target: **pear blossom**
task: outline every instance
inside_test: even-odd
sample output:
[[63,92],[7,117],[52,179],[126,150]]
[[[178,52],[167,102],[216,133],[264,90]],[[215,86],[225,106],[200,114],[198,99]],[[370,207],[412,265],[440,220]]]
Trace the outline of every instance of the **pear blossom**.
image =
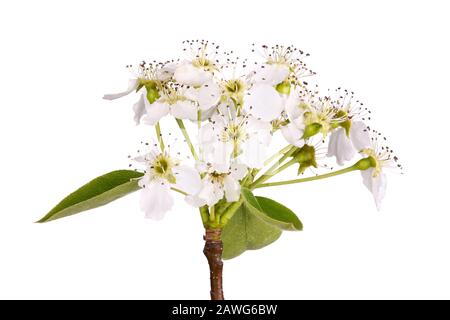
[[[354,101],[353,93],[339,88],[321,97],[317,88],[310,89],[304,78],[316,74],[304,64],[304,58],[310,55],[292,46],[275,45],[271,46],[264,45],[258,49],[253,45],[253,52],[258,52],[263,61],[252,61],[235,56],[233,51],[219,53],[219,45],[203,40],[183,41],[185,57],[163,63],[142,63],[129,81],[127,89],[122,92],[104,95],[104,99],[113,100],[137,91],[140,97],[133,106],[135,122],[155,126],[164,116],[197,122],[197,140],[192,140],[183,123],[178,121],[184,140],[197,163],[195,169],[183,165],[167,153],[154,150],[139,158],[146,168],[145,175],[138,181],[141,188],[141,207],[149,217],[160,218],[173,206],[172,188],[186,195],[185,200],[196,207],[222,205],[218,201],[233,202],[239,200],[241,185],[258,187],[274,173],[282,170],[294,162],[285,160],[290,154],[300,165],[298,173],[304,173],[307,167],[321,167],[316,156],[316,146],[310,142],[313,137],[320,134],[320,143],[328,143],[327,157],[334,157],[339,166],[352,159],[359,153],[369,158],[371,167],[362,171],[364,185],[372,192],[378,208],[384,195],[386,184],[386,177],[383,169],[392,160],[386,148],[381,151],[372,146],[366,120],[370,120],[370,112],[358,100]],[[266,172],[258,170],[277,157],[277,153],[268,159],[266,152],[277,130],[289,144],[279,154],[285,161],[278,169],[274,163]],[[163,136],[165,125],[156,130],[162,150],[164,145]],[[317,155],[322,156],[323,149]]]
[[[140,90],[141,94],[139,99],[133,106],[135,124],[139,124],[141,119],[146,112],[148,108],[147,106],[154,102],[159,96],[158,86],[159,88],[165,80],[166,81],[172,77],[175,69],[174,63],[161,63],[155,64],[151,63],[149,64],[142,62],[138,67],[136,72],[134,72],[131,65],[126,67],[135,75],[135,78],[129,80],[128,88],[125,91],[114,94],[106,94],[102,97],[107,100],[114,100],[127,95],[134,91],[139,92]],[[162,110],[156,109],[151,109],[157,113],[151,116],[151,118],[156,117],[161,117],[167,113],[164,107]]]
[[249,115],[233,116],[230,114],[216,114],[211,117],[210,122],[201,127],[199,133],[199,141],[202,146],[202,156],[205,161],[213,163],[217,166],[222,166],[227,169],[234,159],[237,159],[246,165],[251,168],[259,168],[263,165],[266,154],[266,149],[271,140],[271,124]]
[[269,64],[265,63],[255,70],[252,80],[257,83],[264,83],[269,85],[274,86],[286,80],[290,73],[289,65],[277,63]]
[[187,46],[183,51],[190,53],[192,57],[189,59],[183,60],[177,67],[174,72],[174,78],[178,83],[195,87],[200,86],[212,80],[214,71],[216,71],[218,62],[216,58],[218,46],[207,41],[202,40],[200,41],[186,41],[182,42]]
[[283,109],[283,99],[273,86],[266,84],[262,83],[253,85],[248,91],[244,98],[244,105],[243,110],[248,114],[250,114],[256,118],[269,122],[279,117]]
[[351,122],[350,126],[349,135],[347,135],[345,128],[338,128],[333,131],[330,136],[327,155],[329,157],[336,156],[336,161],[339,165],[343,165],[345,161],[349,161],[354,157],[356,153],[370,146],[370,138],[369,133],[366,126],[363,122],[359,121],[354,121],[356,122]]
[[147,99],[143,99],[138,102],[144,104],[146,113],[142,121],[144,124],[154,125],[163,117],[170,113],[173,116],[178,119],[188,119],[194,121],[198,120],[199,111],[200,111],[207,115],[209,110],[216,106],[220,98],[220,89],[218,85],[212,82],[209,82],[197,88],[181,86],[173,83],[166,83],[159,92],[160,95],[158,99],[152,103]]
[[[339,88],[322,96],[316,88],[311,89],[304,78],[315,74],[302,61],[309,55],[292,46],[275,45],[270,47],[264,44],[259,52],[253,44],[253,52],[258,51],[263,59],[258,61],[239,58],[231,51],[219,53],[219,46],[204,40],[183,41],[186,57],[165,62],[141,63],[123,92],[104,95],[104,99],[114,100],[136,92],[140,97],[133,107],[135,123],[156,126],[145,132],[146,136],[156,134],[158,143],[151,144],[151,149],[135,159],[142,166],[141,170],[115,170],[96,178],[68,196],[37,222],[44,222],[64,217],[98,206],[97,202],[87,203],[85,195],[94,196],[100,191],[106,190],[100,204],[105,204],[134,190],[137,184],[140,188],[140,207],[147,218],[160,220],[174,205],[173,191],[182,195],[187,203],[198,209],[205,232],[204,253],[208,261],[211,281],[211,300],[223,300],[222,279],[222,259],[234,258],[245,250],[262,248],[277,239],[281,231],[302,230],[302,223],[295,213],[274,199],[257,196],[259,189],[325,179],[360,170],[363,184],[371,192],[378,210],[385,195],[387,185],[386,168],[402,168],[390,148],[378,143],[380,135],[366,125],[371,113],[357,99],[354,103],[353,93]],[[176,158],[170,153],[182,140],[195,161],[195,168],[181,162],[182,149],[176,150]],[[325,156],[334,157],[340,166],[358,154],[362,157],[352,165],[336,170],[327,163],[321,163]],[[297,178],[272,179],[281,172],[287,173],[297,165]],[[280,145],[273,143],[276,151],[267,158],[266,151],[280,130]],[[303,203],[308,197],[297,195],[301,188],[294,195]],[[184,119],[195,122],[185,126]],[[243,240],[249,240],[249,246],[242,245]],[[161,121],[165,116],[175,121]],[[266,221],[269,228],[260,228]]]
[[167,152],[161,152],[154,148],[146,154],[135,158],[136,161],[142,163],[145,167],[144,176],[139,180],[138,184],[142,188],[140,196],[140,204],[141,210],[145,212],[146,217],[158,220],[163,218],[166,212],[172,208],[173,204],[173,200],[171,192],[171,188],[175,188],[180,191],[188,195],[197,194],[201,187],[201,181],[199,173],[195,169],[185,165],[182,165],[178,159],[171,157]]
[[191,100],[196,102],[200,111],[205,112],[214,107],[218,105],[221,95],[221,90],[219,86],[215,81],[209,81],[198,87],[189,87],[185,92],[185,96]]
[[333,122],[337,128],[333,130],[330,136],[327,156],[331,157],[335,156],[338,164],[343,165],[345,161],[351,160],[357,152],[370,146],[370,136],[368,128],[364,121],[370,120],[370,111],[357,99],[355,103],[353,97],[354,93],[339,88],[335,90],[334,97],[330,96],[330,100],[336,110]]
[[266,45],[262,45],[260,49],[257,50],[255,45],[253,45],[253,52],[258,51],[265,61],[257,67],[252,76],[252,83],[263,83],[275,86],[285,81],[291,80],[298,85],[300,78],[316,74],[309,69],[308,69],[302,59],[310,55],[292,46],[277,45],[270,47]]
[[174,77],[176,81],[182,84],[194,86],[199,86],[211,80],[213,76],[212,72],[205,70],[202,66],[196,65],[189,61],[185,61],[179,65],[176,69],[174,73]]
[[187,197],[187,201],[192,205],[198,207],[206,205],[210,207],[214,205],[225,197],[227,202],[234,202],[239,200],[240,196],[241,185],[239,181],[247,174],[248,169],[246,165],[234,161],[228,168],[224,168],[222,165],[216,166],[210,163],[201,163],[197,166],[199,171],[203,172],[204,176],[202,180],[202,186],[199,192],[195,195]]
[[372,194],[374,198],[377,209],[380,210],[382,201],[385,196],[387,184],[387,178],[385,172],[386,169],[402,169],[402,166],[398,162],[398,157],[393,155],[393,151],[387,146],[377,143],[380,136],[378,132],[374,131],[375,136],[371,138],[371,146],[363,149],[359,152],[363,155],[368,157],[372,161],[372,166],[366,170],[362,170],[361,173],[363,179],[363,183]]
[[304,121],[304,113],[308,110],[306,110],[304,101],[300,97],[298,92],[292,92],[286,100],[285,107],[286,114],[289,122],[285,125],[281,127],[281,131],[283,136],[287,142],[295,146],[300,147],[304,145],[305,141],[303,138],[305,126]]
[[187,98],[183,93],[178,86],[171,85],[167,85],[161,89],[160,97],[152,103],[147,99],[144,99],[145,109],[146,113],[143,118],[142,122],[149,125],[155,125],[163,117],[170,113],[175,117],[181,119],[189,119],[193,120],[197,119],[197,107],[194,101]]

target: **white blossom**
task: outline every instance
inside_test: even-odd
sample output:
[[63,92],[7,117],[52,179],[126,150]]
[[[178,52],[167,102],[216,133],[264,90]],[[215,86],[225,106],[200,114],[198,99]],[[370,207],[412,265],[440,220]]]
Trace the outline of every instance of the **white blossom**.
[[355,155],[359,151],[370,146],[370,138],[369,133],[367,127],[362,121],[351,122],[350,132],[348,137],[344,128],[338,128],[333,131],[330,136],[328,147],[328,151],[327,156],[329,157],[336,156],[336,161],[339,165],[343,165],[345,161],[351,160]]
[[246,174],[248,170],[246,165],[235,162],[229,167],[224,169],[222,165],[217,167],[213,164],[209,163],[207,164],[203,163],[199,164],[199,170],[204,173],[201,190],[195,195],[187,197],[187,201],[194,206],[199,207],[205,205],[211,207],[225,197],[227,202],[234,202],[239,200],[241,187],[239,182]]
[[[158,87],[162,85],[162,82],[166,81],[173,76],[174,68],[174,64],[147,64],[144,62],[139,65],[137,71],[133,71],[132,65],[126,67],[130,70],[130,72],[134,74],[135,78],[129,80],[128,88],[125,91],[113,94],[106,94],[102,97],[107,100],[114,100],[127,95],[135,91],[139,91],[141,94],[139,99],[133,106],[135,124],[139,124],[141,119],[144,115],[146,113],[147,105],[149,105],[154,101],[149,101],[149,97],[151,100],[156,99],[158,92]],[[158,109],[150,110],[150,119],[157,117],[161,118],[163,115],[167,114],[164,109]]]
[[371,167],[366,170],[360,171],[363,179],[363,183],[372,194],[374,198],[377,209],[380,210],[382,201],[386,193],[387,179],[385,173],[386,169],[402,170],[402,166],[398,162],[398,158],[393,153],[392,149],[385,145],[385,137],[380,144],[379,138],[381,137],[379,133],[373,130],[373,135],[371,139],[371,146],[360,151],[361,154],[368,157],[373,162]]
[[202,153],[203,159],[207,162],[214,163],[216,167],[221,166],[228,168],[231,162],[237,159],[251,168],[261,168],[266,157],[266,150],[271,140],[271,127],[270,123],[259,120],[252,116],[237,116],[216,114],[211,118],[210,122],[201,127],[199,134],[199,142],[202,148]]
[[140,205],[147,218],[157,219],[161,219],[167,211],[169,211],[173,205],[172,191],[171,190],[172,187],[188,195],[197,194],[201,187],[201,181],[199,173],[195,169],[185,165],[180,164],[179,160],[174,158],[169,155],[154,148],[144,156],[140,156],[134,159],[145,166],[145,173],[138,183],[142,189],[140,197]]
[[281,127],[281,131],[283,136],[287,142],[297,147],[301,147],[305,144],[305,140],[303,138],[305,126],[304,121],[304,114],[306,110],[304,106],[304,103],[299,96],[297,92],[293,92],[286,98],[285,107],[286,112],[288,119],[288,124]]

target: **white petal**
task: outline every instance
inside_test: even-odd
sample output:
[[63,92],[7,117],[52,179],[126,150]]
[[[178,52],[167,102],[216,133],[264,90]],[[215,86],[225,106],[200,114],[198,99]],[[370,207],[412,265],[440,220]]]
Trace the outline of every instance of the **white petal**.
[[159,149],[155,146],[155,141],[152,139],[150,139],[150,143],[149,143],[151,147],[149,152],[143,155],[138,156],[133,158],[133,160],[138,162],[145,163],[149,164],[148,163],[153,161],[160,153]]
[[358,152],[362,150],[363,149],[370,147],[371,143],[370,140],[370,136],[366,126],[363,122],[359,121],[356,121],[352,123],[350,130],[350,138],[352,142],[354,147]]
[[347,136],[344,128],[338,128],[331,133],[329,142],[329,146],[327,156],[330,157],[335,156],[336,160],[339,165],[343,165],[345,161],[351,160],[356,153],[356,151],[351,141]]
[[206,205],[206,201],[203,199],[202,199],[196,195],[192,196],[193,195],[189,195],[185,197],[185,201],[190,205],[194,207],[201,207],[205,205]]
[[375,177],[373,175],[374,168],[370,168],[361,172],[363,179],[364,184],[369,190],[373,195],[377,209],[380,210],[382,201],[385,195],[387,183],[386,175],[382,172]]
[[385,195],[387,183],[386,175],[382,172],[378,175],[378,176],[373,178],[372,187],[372,191],[376,205],[377,209],[380,210],[381,208],[381,203]]
[[275,119],[279,117],[282,111],[283,107],[283,101],[281,97],[277,91],[271,85],[265,84],[256,84],[251,88],[247,94],[244,99],[244,109],[247,113],[251,114],[257,118],[266,121],[270,121]]
[[212,107],[213,105],[217,104],[220,98],[220,88],[216,83],[212,81],[208,81],[208,82],[202,85],[201,87],[197,88],[192,87],[186,90],[185,95],[190,99],[198,102],[200,109],[205,111]]
[[147,185],[142,189],[140,197],[140,204],[141,210],[145,211],[146,218],[150,218],[152,219],[159,220],[163,218],[165,213],[170,210],[173,205],[173,199],[170,193],[170,190],[168,185],[157,180],[153,180]]
[[184,63],[177,67],[174,73],[174,77],[176,81],[182,84],[193,86],[201,86],[212,78],[212,73],[206,71],[200,68],[193,66],[192,63]]
[[289,69],[286,65],[278,64],[264,64],[255,71],[255,75],[253,77],[253,81],[256,82],[264,83],[268,84],[272,86],[276,85],[282,82],[286,79],[289,74]]
[[230,117],[234,119],[237,115],[236,113],[236,109],[232,101],[226,101],[228,102],[220,103],[217,109],[220,114],[226,115],[230,115]]
[[145,113],[145,104],[144,99],[145,99],[144,95],[141,95],[139,100],[133,105],[134,115],[134,120],[137,126],[139,124],[142,117]]
[[170,109],[168,104],[164,102],[163,103],[160,99],[151,104],[150,103],[145,97],[144,102],[145,102],[146,114],[144,118],[143,117],[143,122],[150,125],[155,125],[161,118],[169,113]]
[[223,198],[224,194],[223,188],[217,183],[212,183],[208,178],[204,178],[203,181],[202,189],[198,195],[198,197],[204,200],[208,206],[211,206],[215,204],[220,200]]
[[180,100],[170,106],[170,111],[172,115],[176,118],[181,119],[197,120],[198,116],[198,109],[192,101],[188,100]]
[[215,132],[213,128],[213,124],[209,122],[208,122],[199,129],[199,143],[202,145],[208,144],[212,143],[215,139]]
[[114,94],[105,94],[103,97],[103,99],[109,100],[113,100],[127,95],[129,94],[137,88],[139,81],[138,79],[130,79],[128,85],[128,87],[126,91]]
[[301,129],[293,123],[290,123],[280,128],[283,136],[286,140],[289,143],[293,145],[299,147],[301,147],[305,144],[304,139],[302,139],[304,132],[304,125]]
[[156,77],[158,79],[162,81],[165,81],[171,78],[173,75],[178,65],[174,63],[172,63],[165,65],[163,68],[159,69],[157,74]]
[[150,183],[151,180],[149,175],[147,174],[145,174],[140,180],[139,178],[138,185],[142,188],[143,188]]
[[215,170],[222,173],[224,172],[228,172],[230,166],[231,158],[233,151],[233,144],[230,142],[226,142],[218,141],[213,144],[214,148],[213,149],[213,153],[211,156],[211,161],[213,165]]
[[190,167],[182,165],[180,165],[173,168],[173,172],[177,181],[173,186],[191,195],[195,194],[199,192],[201,187],[201,179],[199,173],[194,169]]
[[297,92],[291,92],[291,93],[287,99],[286,97],[285,105],[285,109],[289,119],[297,119],[302,117],[305,111],[304,109],[300,107],[301,103],[301,99],[299,97]]
[[337,136],[335,132],[332,132],[330,135],[328,142],[328,147],[327,156],[330,157],[336,155],[337,151]]
[[[203,121],[204,121],[211,118],[217,109],[215,106],[212,107],[206,110],[201,110],[200,115],[201,115],[200,120]],[[197,118],[196,120],[198,120]]]
[[242,149],[242,153],[239,158],[246,165],[251,168],[255,168],[259,169],[264,166],[264,162],[267,157],[267,146],[258,140],[256,136],[253,136],[246,140]]
[[270,123],[265,121],[259,120],[251,116],[247,118],[246,124],[247,133],[251,135],[252,136],[256,135],[259,142],[260,142],[266,145],[269,145],[271,141],[272,137],[271,130],[272,130],[272,126]]
[[230,170],[230,175],[236,180],[240,180],[243,178],[244,178],[248,171],[248,167],[244,164],[235,162],[231,165]]
[[234,202],[239,200],[240,194],[240,184],[230,176],[227,176],[224,180],[224,188],[226,200],[229,202]]

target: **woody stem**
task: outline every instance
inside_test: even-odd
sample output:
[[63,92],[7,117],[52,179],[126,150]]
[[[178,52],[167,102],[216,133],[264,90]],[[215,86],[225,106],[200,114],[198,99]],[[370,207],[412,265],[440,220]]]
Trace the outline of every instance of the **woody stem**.
[[222,281],[223,264],[222,260],[223,244],[221,238],[221,229],[217,228],[208,228],[204,237],[205,243],[204,249],[203,251],[208,261],[210,272],[210,284],[211,290],[210,292],[211,300],[224,300]]

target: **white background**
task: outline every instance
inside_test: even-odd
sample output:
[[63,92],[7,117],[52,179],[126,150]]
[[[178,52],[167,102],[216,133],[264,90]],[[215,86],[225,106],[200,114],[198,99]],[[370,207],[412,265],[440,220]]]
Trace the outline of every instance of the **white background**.
[[181,40],[188,38],[207,38],[246,55],[252,42],[294,44],[311,53],[308,63],[318,74],[317,79],[322,88],[344,86],[353,89],[373,111],[374,125],[385,134],[405,167],[405,175],[390,174],[387,195],[381,212],[377,212],[370,194],[363,186],[359,173],[301,185],[261,190],[260,194],[269,195],[297,212],[305,226],[301,233],[284,233],[278,242],[260,251],[250,252],[225,263],[225,296],[230,299],[399,298],[450,298],[450,214],[448,204],[448,168],[449,73],[448,10],[445,1],[328,1],[146,1],[5,1],[0,4],[0,113],[1,168],[0,199],[0,298],[73,298],[204,299],[209,297],[209,281],[206,261],[202,253],[202,228],[198,213],[180,199],[163,222],[146,221],[138,207],[138,193],[101,208],[44,225],[32,224],[64,196],[95,176],[127,166],[127,155],[134,152],[145,128],[137,129],[133,124],[131,106],[137,97],[128,97],[113,103],[101,100],[102,94],[123,89],[129,77],[123,66],[143,60],[175,58],[180,56]]

